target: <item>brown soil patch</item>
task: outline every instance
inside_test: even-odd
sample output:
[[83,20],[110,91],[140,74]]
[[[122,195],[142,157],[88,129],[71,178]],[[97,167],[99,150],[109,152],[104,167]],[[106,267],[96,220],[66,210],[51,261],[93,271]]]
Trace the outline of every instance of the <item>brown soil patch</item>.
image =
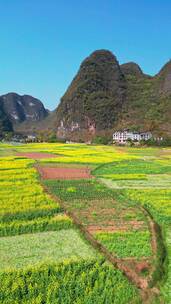
[[142,261],[138,263],[137,262],[136,268],[135,266],[136,272],[141,273],[144,271],[148,270],[150,267],[149,262],[147,261]]
[[35,159],[39,159],[52,158],[58,157],[58,156],[53,154],[47,153],[31,152],[27,153],[23,152],[21,153],[17,153],[17,156],[23,156],[27,158]]
[[114,232],[127,232],[133,230],[131,229],[138,230],[144,227],[143,226],[144,222],[133,221],[125,222],[110,221],[104,222],[102,221],[100,225],[89,225],[88,224],[87,229],[90,233],[105,232],[109,232],[107,233]]
[[120,228],[120,230],[126,230],[128,231],[133,229],[134,230],[139,230],[144,228],[145,226],[143,221],[122,221],[118,219],[119,220],[104,221],[106,222],[101,221],[101,224],[106,225],[108,225],[110,227],[112,225],[116,226],[116,228]]
[[127,260],[121,259],[119,260],[118,258],[117,265],[120,270],[124,271],[129,279],[135,283],[137,287],[142,289],[143,290],[148,288],[148,278],[143,278],[138,272],[137,274],[136,266],[137,268],[137,264],[135,260],[135,259],[130,260],[132,259]]
[[103,226],[94,226],[96,225],[91,226],[89,225],[87,229],[89,232],[90,233],[95,234],[93,233],[102,232],[109,232],[107,233],[118,232],[116,231],[121,232],[123,232],[128,230],[128,228],[126,227],[122,227],[122,228],[115,226],[105,226],[107,227]]
[[54,167],[56,168],[48,167],[39,167],[38,170],[40,173],[43,179],[85,179],[92,178],[91,174],[90,173],[90,169],[86,168],[60,168]]

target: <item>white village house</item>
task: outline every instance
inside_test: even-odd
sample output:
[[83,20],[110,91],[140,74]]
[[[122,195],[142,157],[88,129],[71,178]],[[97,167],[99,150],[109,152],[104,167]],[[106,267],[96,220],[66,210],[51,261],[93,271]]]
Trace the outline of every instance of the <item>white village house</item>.
[[113,133],[113,142],[124,144],[128,141],[126,140],[138,141],[143,140],[147,140],[153,137],[151,132],[137,132],[128,130],[124,130],[122,131],[117,131]]

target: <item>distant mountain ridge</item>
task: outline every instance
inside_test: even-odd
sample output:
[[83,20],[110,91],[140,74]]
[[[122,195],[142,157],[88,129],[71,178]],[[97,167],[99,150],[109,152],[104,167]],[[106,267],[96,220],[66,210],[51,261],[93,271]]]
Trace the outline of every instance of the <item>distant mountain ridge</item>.
[[107,50],[98,50],[89,55],[81,64],[79,70],[61,99],[59,104],[55,110],[51,112],[45,109],[43,103],[39,100],[31,96],[27,95],[22,96],[16,93],[10,93],[0,96],[0,133],[14,130],[15,132],[26,133],[40,131],[52,131],[57,132],[58,136],[68,138],[75,133],[81,134],[85,131],[92,135],[104,131],[111,131],[128,128],[133,130],[142,131],[151,131],[156,134],[167,136],[171,136],[171,60],[165,64],[158,74],[153,77],[149,75],[144,74],[139,65],[133,62],[124,63],[120,65],[115,55]]
[[9,93],[4,95],[0,96],[0,102],[1,106],[3,109],[3,117],[6,117],[12,126],[13,129],[15,130],[18,126],[24,122],[28,122],[27,123],[29,127],[29,123],[31,124],[35,122],[38,122],[44,119],[48,116],[49,111],[45,109],[43,103],[39,100],[29,95],[22,95],[22,96],[16,93]]
[[153,77],[148,75],[144,74],[138,64],[131,62],[119,65],[116,57],[108,50],[97,50],[82,62],[79,70],[61,100],[59,105],[56,110],[56,123],[57,124],[59,136],[63,129],[63,134],[82,130],[86,130],[96,132],[109,129],[113,130],[126,128],[130,128],[138,130],[148,130],[162,134],[171,135],[171,122],[170,118],[171,112],[171,60],[166,64],[157,75]]

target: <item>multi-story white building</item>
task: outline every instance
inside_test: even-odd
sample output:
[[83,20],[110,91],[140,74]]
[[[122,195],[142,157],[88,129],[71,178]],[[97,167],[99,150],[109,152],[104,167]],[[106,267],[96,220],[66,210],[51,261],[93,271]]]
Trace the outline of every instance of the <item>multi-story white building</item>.
[[122,144],[126,143],[129,139],[133,141],[147,140],[151,138],[152,138],[152,136],[151,132],[138,132],[126,130],[122,131],[117,131],[113,133],[113,142],[121,143]]

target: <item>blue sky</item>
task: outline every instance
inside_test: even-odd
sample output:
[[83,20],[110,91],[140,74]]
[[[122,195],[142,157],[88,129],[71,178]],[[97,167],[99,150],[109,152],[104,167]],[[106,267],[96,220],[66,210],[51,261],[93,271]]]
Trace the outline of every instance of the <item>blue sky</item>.
[[47,108],[54,109],[67,88],[78,69],[81,61],[96,49],[109,49],[116,55],[120,63],[131,61],[137,62],[140,65],[144,72],[153,75],[158,72],[163,65],[171,58],[171,0],[165,0],[95,0],[0,0],[0,94],[4,94],[8,92],[16,92],[20,94],[29,94],[42,100]]

